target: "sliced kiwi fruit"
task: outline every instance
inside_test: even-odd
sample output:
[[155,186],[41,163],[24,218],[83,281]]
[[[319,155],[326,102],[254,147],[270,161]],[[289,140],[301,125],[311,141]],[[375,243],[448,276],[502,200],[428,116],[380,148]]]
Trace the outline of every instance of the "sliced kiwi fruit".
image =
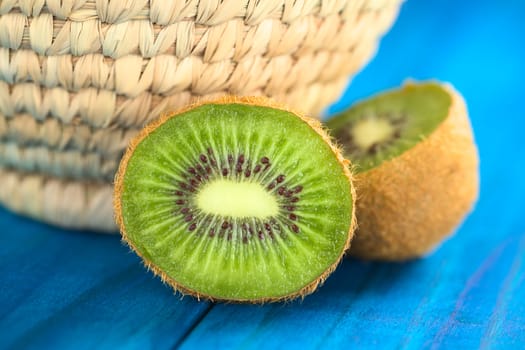
[[116,218],[124,239],[151,270],[178,291],[200,298],[241,302],[262,302],[289,299],[311,293],[334,269],[349,246],[354,230],[354,193],[348,164],[318,122],[287,110],[264,99],[230,97],[216,101],[192,106],[175,114],[165,116],[145,128],[132,142],[124,156],[116,176],[114,203]]
[[349,254],[362,258],[384,260],[402,260],[422,256],[435,248],[441,241],[452,233],[471,209],[478,195],[479,180],[478,175],[478,154],[463,98],[449,86],[435,82],[408,83],[400,89],[387,92],[355,105],[350,109],[328,120],[327,126],[342,145],[345,156],[351,160],[355,170],[355,184],[358,196],[356,210],[358,229]]

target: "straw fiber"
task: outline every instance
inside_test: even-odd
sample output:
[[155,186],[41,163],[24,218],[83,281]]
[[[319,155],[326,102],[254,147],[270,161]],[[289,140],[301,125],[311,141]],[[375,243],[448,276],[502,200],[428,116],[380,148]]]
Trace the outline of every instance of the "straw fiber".
[[214,99],[224,95],[267,96],[316,118],[328,104],[337,99],[351,77],[368,62],[375,52],[381,35],[389,28],[396,17],[401,0],[175,0],[0,0],[0,177],[1,185],[0,202],[13,210],[63,227],[115,231],[111,206],[112,179],[128,142],[147,123],[163,114],[202,100]]

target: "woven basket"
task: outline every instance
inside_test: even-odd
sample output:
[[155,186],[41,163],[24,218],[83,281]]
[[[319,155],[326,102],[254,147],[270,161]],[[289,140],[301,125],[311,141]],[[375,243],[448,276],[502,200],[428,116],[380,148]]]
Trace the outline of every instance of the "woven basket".
[[0,202],[10,209],[63,227],[115,231],[112,208],[112,179],[127,143],[144,124],[168,110],[175,110],[198,99],[206,99],[226,94],[268,96],[314,116],[339,96],[349,80],[374,54],[379,38],[391,26],[402,0],[70,0],[0,0]]

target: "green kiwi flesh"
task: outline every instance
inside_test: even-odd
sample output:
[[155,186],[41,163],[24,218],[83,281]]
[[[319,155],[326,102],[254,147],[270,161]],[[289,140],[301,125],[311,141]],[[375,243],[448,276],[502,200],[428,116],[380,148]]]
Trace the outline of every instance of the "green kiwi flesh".
[[202,104],[167,118],[144,133],[128,151],[117,176],[115,204],[117,218],[125,239],[153,270],[176,289],[195,296],[215,300],[248,301],[271,301],[296,297],[309,293],[333,270],[349,244],[353,229],[353,196],[349,173],[343,159],[317,130],[295,114],[281,109],[241,103]]
[[395,158],[413,147],[433,132],[446,119],[451,102],[451,97],[443,87],[436,83],[415,84],[408,85],[404,88],[387,92],[357,104],[343,113],[337,115],[327,121],[327,127],[334,132],[336,139],[342,143],[345,154],[352,162],[357,173],[365,172],[378,166],[384,162]]

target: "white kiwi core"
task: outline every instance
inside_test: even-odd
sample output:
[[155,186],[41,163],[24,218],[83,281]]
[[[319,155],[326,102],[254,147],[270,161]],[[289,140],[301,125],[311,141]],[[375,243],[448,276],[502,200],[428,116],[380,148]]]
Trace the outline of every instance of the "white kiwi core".
[[258,183],[254,182],[238,182],[230,180],[221,179],[209,183],[200,190],[196,197],[196,204],[204,213],[208,214],[234,217],[238,218],[251,217],[262,219],[277,215],[279,208],[277,199]]
[[370,146],[387,141],[391,138],[395,131],[395,129],[387,119],[370,117],[360,120],[351,131],[351,135],[356,145],[362,149],[367,150]]

